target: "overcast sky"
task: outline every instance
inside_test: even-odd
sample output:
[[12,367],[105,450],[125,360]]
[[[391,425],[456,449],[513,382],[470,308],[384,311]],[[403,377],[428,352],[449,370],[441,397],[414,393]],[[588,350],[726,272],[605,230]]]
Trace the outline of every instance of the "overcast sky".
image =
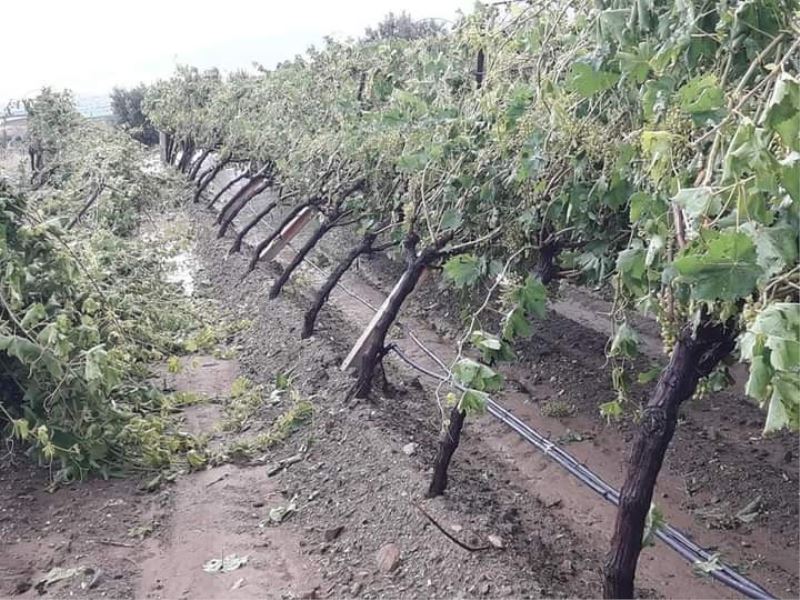
[[0,11],[0,101],[32,94],[44,85],[71,89],[78,94],[105,94],[115,85],[126,86],[167,76],[177,63],[226,69],[250,66],[253,60],[271,68],[278,61],[292,57],[329,34],[342,37],[358,35],[388,12],[406,10],[415,18],[453,18],[458,10],[470,11],[475,0],[130,0],[122,2],[102,0],[2,0]]

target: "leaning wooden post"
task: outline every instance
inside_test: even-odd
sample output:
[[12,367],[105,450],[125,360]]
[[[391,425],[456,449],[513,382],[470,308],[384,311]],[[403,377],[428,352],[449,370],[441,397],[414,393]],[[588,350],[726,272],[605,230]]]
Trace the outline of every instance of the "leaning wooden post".
[[268,262],[275,258],[291,241],[294,237],[302,231],[312,218],[314,213],[311,206],[306,206],[283,228],[279,234],[264,250],[260,255],[258,259]]
[[406,281],[410,275],[407,270],[397,282],[390,293],[381,305],[361,334],[340,367],[342,371],[348,370],[359,357],[368,344],[371,339],[377,324],[390,307],[394,302],[405,286]]

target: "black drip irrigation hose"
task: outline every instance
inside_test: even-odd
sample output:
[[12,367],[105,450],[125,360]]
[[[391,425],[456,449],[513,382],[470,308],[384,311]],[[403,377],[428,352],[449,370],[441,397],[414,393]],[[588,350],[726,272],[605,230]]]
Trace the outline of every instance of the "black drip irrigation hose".
[[[616,506],[619,504],[619,494],[616,490],[559,446],[550,441],[491,399],[487,397],[486,404],[487,412],[517,432],[520,436],[553,460],[591,489]],[[730,588],[750,598],[757,600],[775,600],[774,596],[758,584],[738,573],[734,569],[720,561],[709,573],[711,577]],[[671,526],[664,524],[656,530],[655,535],[687,561],[693,564],[706,562],[712,559],[712,555],[692,541],[683,533]],[[449,378],[429,370],[415,363],[394,345],[390,348],[405,362],[414,369],[435,379],[446,382],[463,391],[465,388]],[[441,366],[445,366],[431,351],[412,335],[411,337],[420,348]]]

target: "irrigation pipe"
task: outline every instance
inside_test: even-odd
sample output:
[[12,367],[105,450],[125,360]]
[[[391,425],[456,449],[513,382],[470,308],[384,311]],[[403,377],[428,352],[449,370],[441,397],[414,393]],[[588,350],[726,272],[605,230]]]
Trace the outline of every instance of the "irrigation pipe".
[[[511,413],[488,397],[486,403],[487,412],[504,423],[586,485],[615,506],[619,504],[619,493],[594,473],[557,445],[545,438]],[[656,536],[686,560],[692,563],[705,562],[712,558],[710,554],[698,546],[677,529],[665,524],[655,531]],[[726,564],[719,562],[718,568],[711,571],[710,575],[727,586],[751,598],[759,600],[775,600],[772,595],[756,583],[742,576]],[[434,372],[419,365],[410,359],[394,345],[390,348],[405,362],[414,369],[437,380],[447,382],[462,391],[466,391],[465,387],[445,376]],[[417,340],[414,341],[433,359],[433,353]]]
[[[596,493],[615,506],[619,506],[619,492],[567,452],[544,437],[487,396],[486,403],[487,412],[512,429],[528,442],[557,463]],[[708,562],[714,558],[708,551],[702,548],[681,532],[668,524],[664,524],[655,531],[655,536],[686,560],[693,564]],[[709,575],[726,586],[754,600],[777,600],[772,594],[755,582],[745,577],[723,562],[718,561],[715,568],[709,571]],[[434,379],[445,382],[462,391],[466,391],[465,387],[452,379],[449,370],[441,359],[419,340],[407,326],[401,326],[413,342],[448,374],[447,376],[431,371],[408,358],[394,343],[389,347],[402,360],[412,368]],[[377,310],[373,305],[339,282],[335,286],[372,311]],[[303,261],[321,274],[326,275],[326,271],[305,257]],[[288,246],[296,253],[296,249],[289,242]]]

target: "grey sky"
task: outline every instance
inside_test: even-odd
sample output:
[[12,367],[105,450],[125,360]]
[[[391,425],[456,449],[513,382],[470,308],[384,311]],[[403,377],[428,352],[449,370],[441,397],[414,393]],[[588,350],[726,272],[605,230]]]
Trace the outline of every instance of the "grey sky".
[[39,0],[33,3],[22,0],[6,0],[0,10],[0,58],[0,101],[31,94],[44,85],[71,89],[79,94],[105,94],[115,85],[129,85],[168,76],[179,62],[205,67],[216,66],[226,69],[249,66],[253,60],[269,67],[302,51],[329,34],[339,37],[358,35],[388,12],[406,10],[415,18],[453,18],[458,10],[470,11],[475,0],[214,0],[139,0],[119,3],[107,0]]

